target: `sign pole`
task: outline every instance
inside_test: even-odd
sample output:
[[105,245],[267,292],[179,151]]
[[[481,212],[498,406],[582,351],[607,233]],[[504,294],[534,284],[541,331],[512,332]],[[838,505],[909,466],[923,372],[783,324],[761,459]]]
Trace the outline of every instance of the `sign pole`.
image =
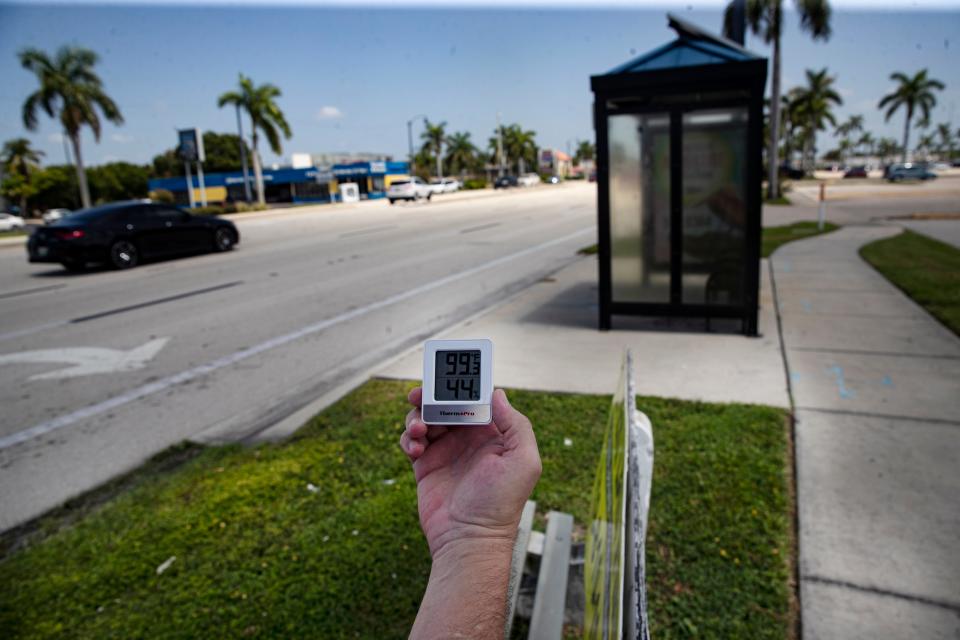
[[197,161],[197,167],[198,175],[200,192],[201,198],[201,207],[207,207],[207,198],[205,188],[204,173],[203,175],[202,162]]
[[193,182],[189,162],[185,162],[186,177],[187,185],[187,189],[189,201],[189,206],[192,210],[195,205],[193,190]]
[[821,183],[820,186],[819,198],[818,221],[818,231],[823,231],[825,218],[825,183]]

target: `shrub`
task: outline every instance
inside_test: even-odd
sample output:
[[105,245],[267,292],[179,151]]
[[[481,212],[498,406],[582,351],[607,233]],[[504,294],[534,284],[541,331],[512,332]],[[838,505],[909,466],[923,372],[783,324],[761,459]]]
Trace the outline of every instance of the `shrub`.
[[157,189],[149,192],[148,195],[149,199],[156,202],[167,204],[175,204],[175,197],[169,190],[163,189]]
[[203,216],[211,215],[214,216],[222,215],[228,211],[223,206],[208,206],[206,207],[196,207],[188,211],[194,215]]
[[472,178],[464,181],[462,189],[466,190],[485,189],[488,185],[485,179],[480,179]]

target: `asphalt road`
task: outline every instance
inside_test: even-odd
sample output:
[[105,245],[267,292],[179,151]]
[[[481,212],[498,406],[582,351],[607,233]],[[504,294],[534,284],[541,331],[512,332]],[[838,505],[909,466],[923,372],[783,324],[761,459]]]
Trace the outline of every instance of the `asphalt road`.
[[435,199],[430,203],[389,206],[383,201],[257,216],[237,221],[243,239],[237,251],[148,264],[126,272],[103,270],[74,276],[53,265],[28,265],[22,247],[0,249],[0,479],[0,530],[19,524],[138,465],[155,453],[183,440],[220,441],[247,439],[303,410],[438,330],[482,310],[572,261],[578,248],[595,242],[595,189],[590,184],[569,184],[478,198]]

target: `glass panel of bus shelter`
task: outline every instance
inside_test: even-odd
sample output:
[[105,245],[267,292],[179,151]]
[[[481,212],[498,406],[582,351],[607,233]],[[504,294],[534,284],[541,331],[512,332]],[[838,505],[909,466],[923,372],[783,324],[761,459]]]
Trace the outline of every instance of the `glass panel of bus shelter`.
[[738,305],[743,302],[743,290],[746,217],[747,108],[743,107],[691,111],[683,115],[682,123],[682,227],[683,231],[682,274],[682,301],[686,304]]
[[669,115],[665,113],[650,114],[617,114],[608,117],[610,229],[612,300],[618,302],[668,303],[670,299],[670,166]]

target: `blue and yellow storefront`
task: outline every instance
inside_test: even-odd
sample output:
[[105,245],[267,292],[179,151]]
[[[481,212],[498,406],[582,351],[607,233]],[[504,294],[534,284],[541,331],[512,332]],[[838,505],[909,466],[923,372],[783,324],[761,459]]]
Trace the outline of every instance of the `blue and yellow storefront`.
[[[375,199],[385,197],[386,191],[394,180],[409,178],[407,162],[375,161],[333,165],[328,170],[314,167],[301,169],[283,168],[263,171],[265,198],[268,203],[321,203],[339,201],[339,184],[352,183],[357,185],[361,199]],[[245,197],[242,172],[206,174],[204,180],[207,204],[222,204],[244,201]],[[172,193],[178,204],[185,205],[189,203],[186,177],[150,179],[149,186],[150,191],[161,189]],[[192,182],[195,203],[202,201],[198,176],[192,175]],[[251,193],[255,189],[253,172],[249,171]]]

